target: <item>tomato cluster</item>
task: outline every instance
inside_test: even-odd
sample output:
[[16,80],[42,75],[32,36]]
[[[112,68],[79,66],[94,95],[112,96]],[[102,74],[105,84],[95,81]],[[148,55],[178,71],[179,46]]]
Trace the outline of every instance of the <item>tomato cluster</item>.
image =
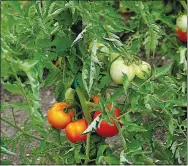
[[124,60],[121,58],[119,58],[113,62],[110,69],[110,74],[113,81],[118,84],[123,84],[123,75],[125,74],[127,76],[127,80],[130,81],[132,81],[134,78],[136,76],[141,79],[147,79],[149,75],[150,77],[151,71],[151,66],[147,62],[143,61],[135,63],[129,64],[131,65],[126,64]]
[[81,135],[87,128],[88,126],[87,121],[84,119],[73,121],[72,120],[74,116],[74,111],[73,113],[72,108],[68,109],[66,113],[65,110],[65,108],[69,106],[66,102],[58,102],[60,103],[55,103],[50,109],[47,116],[48,121],[51,125],[53,127],[57,129],[65,129],[65,132],[67,137],[70,141],[74,143],[78,142],[85,141],[87,137],[86,135],[82,136]]
[[[74,116],[74,112],[73,112],[72,108],[67,108],[70,106],[65,102],[59,102],[54,104],[53,104],[48,113],[47,117],[48,121],[51,125],[53,127],[57,129],[65,129],[65,133],[69,141],[73,143],[81,142],[86,141],[87,137],[87,135],[81,135],[87,128],[88,127],[88,123],[86,119],[82,119],[74,121],[72,121]],[[96,128],[96,132],[101,136],[107,137],[111,137],[117,134],[118,134],[119,131],[115,121],[111,118],[110,120],[111,124],[108,123],[104,120],[101,121],[99,126]],[[92,99],[94,104],[98,105],[101,98],[97,95],[91,95],[91,99]],[[120,111],[118,107],[116,107],[113,111],[113,115],[117,117],[117,118],[121,115]],[[93,119],[94,119],[98,116],[101,115],[102,112],[103,111],[99,110],[94,113]],[[110,105],[105,109],[108,113],[110,109],[111,111],[111,105]]]

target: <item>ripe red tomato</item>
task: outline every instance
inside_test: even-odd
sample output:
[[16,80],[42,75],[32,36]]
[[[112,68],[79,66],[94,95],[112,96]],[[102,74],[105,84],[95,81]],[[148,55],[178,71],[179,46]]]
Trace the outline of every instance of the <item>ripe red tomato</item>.
[[80,119],[80,120],[69,123],[66,127],[65,130],[66,135],[69,141],[71,141],[73,143],[86,141],[87,137],[87,135],[85,135],[79,136],[87,129],[88,125],[87,121],[84,119]]
[[67,113],[65,112],[64,111],[65,108],[68,107],[68,104],[64,102],[61,102],[53,104],[48,113],[47,117],[48,121],[51,125],[52,126],[57,129],[63,129],[67,126],[66,125],[72,121],[72,117],[74,116],[74,113],[71,108],[69,109]]
[[[115,122],[112,118],[110,121],[111,121],[113,125],[108,124],[105,120],[102,120],[99,127],[96,130],[97,133],[102,136],[107,137],[111,137],[117,134],[118,134],[119,131],[118,130],[117,125],[116,127]],[[118,107],[117,106],[114,110],[114,114],[117,118],[118,117],[121,115],[120,111]],[[96,117],[100,115],[102,111],[101,110],[97,110],[99,111],[96,111],[93,118],[95,119]]]
[[184,32],[179,29],[176,30],[177,38],[182,41],[187,41],[187,32]]

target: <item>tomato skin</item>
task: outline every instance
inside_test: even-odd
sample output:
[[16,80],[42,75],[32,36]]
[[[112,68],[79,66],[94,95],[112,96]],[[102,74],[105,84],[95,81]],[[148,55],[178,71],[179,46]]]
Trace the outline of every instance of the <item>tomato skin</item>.
[[53,104],[48,113],[47,117],[48,121],[51,125],[52,126],[57,129],[64,129],[68,123],[69,124],[72,120],[73,115],[74,117],[74,113],[71,108],[70,108],[66,114],[64,111],[64,110],[68,105],[68,104],[64,102],[61,102]]
[[181,41],[187,41],[187,32],[184,32],[179,29],[177,29],[175,33],[177,34],[177,38]]
[[68,88],[65,93],[65,100],[73,100],[74,102],[75,98],[75,90],[71,88]]
[[84,119],[80,119],[80,120],[72,122],[67,125],[65,129],[65,133],[69,141],[71,141],[73,143],[81,142],[86,141],[87,137],[87,135],[85,135],[79,136],[87,129],[88,125],[87,121]]
[[126,65],[122,59],[119,59],[115,60],[112,64],[110,68],[110,74],[113,81],[118,84],[123,84],[123,73],[127,75],[129,81],[132,81],[133,80],[135,76],[135,72],[133,67],[131,64],[130,66]]
[[141,79],[147,79],[148,77],[149,75],[150,77],[151,72],[151,68],[150,64],[144,61],[143,61],[139,64],[133,64],[133,65],[135,72],[136,76]]
[[[100,135],[104,137],[111,137],[119,133],[119,131],[116,125],[115,126],[115,122],[112,118],[110,121],[111,121],[113,125],[108,124],[105,120],[102,120],[99,127],[96,130],[96,132]],[[116,117],[119,117],[121,115],[120,111],[118,107],[117,106],[114,110],[114,113]],[[96,111],[93,117],[93,119],[94,119],[102,113],[102,112],[103,111],[100,110]]]
[[176,23],[176,25],[177,29],[181,30],[183,32],[187,32],[187,16],[188,15],[184,14],[182,15],[181,15],[177,18]]
[[100,100],[100,99],[99,95],[91,95],[91,99],[92,99],[94,104],[98,105]]

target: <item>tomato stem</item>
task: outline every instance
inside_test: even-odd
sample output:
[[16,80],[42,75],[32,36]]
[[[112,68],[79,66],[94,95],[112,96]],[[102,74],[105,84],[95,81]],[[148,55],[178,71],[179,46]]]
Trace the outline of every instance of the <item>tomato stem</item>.
[[89,107],[87,103],[87,101],[83,93],[83,92],[79,86],[76,87],[76,92],[80,101],[83,111],[85,117],[88,123],[90,124],[92,120],[92,118],[89,111]]
[[185,10],[186,12],[187,10],[187,5],[185,1],[179,0],[181,1],[179,1]]
[[[89,109],[88,101],[87,101],[83,92],[81,88],[77,85],[76,88],[76,92],[80,101],[83,111],[85,117],[89,125],[91,123],[92,119]],[[90,133],[87,134],[86,147],[86,157],[85,164],[87,164],[89,160],[90,143]]]
[[123,138],[123,134],[121,128],[121,127],[117,120],[117,117],[112,119],[114,120],[117,127],[119,131],[121,139],[122,139],[123,147],[125,151],[127,149],[127,145],[124,137]]

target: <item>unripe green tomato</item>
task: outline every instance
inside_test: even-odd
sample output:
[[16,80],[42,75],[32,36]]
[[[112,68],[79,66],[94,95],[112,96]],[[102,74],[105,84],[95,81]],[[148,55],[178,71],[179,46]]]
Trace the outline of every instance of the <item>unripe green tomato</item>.
[[123,73],[126,74],[128,80],[131,81],[134,79],[135,75],[134,69],[132,65],[129,66],[125,64],[123,60],[121,59],[117,59],[119,60],[114,61],[111,66],[110,70],[110,74],[113,81],[118,84],[123,84]]
[[137,65],[138,64],[133,64],[134,69],[135,73],[136,76],[141,79],[146,79],[150,76],[151,72],[151,68],[150,64],[144,61],[141,62],[141,63]]
[[110,56],[110,61],[112,62],[115,58],[119,57],[118,60],[121,60],[119,59],[123,60],[121,56],[120,58],[120,54],[116,53],[111,53]]
[[96,54],[98,58],[101,62],[107,62],[108,60],[109,51],[108,46],[107,48],[104,44],[96,42],[97,41],[92,42],[89,46],[89,51],[92,52],[92,49],[94,44],[94,42],[97,48],[97,54]]
[[187,32],[187,16],[188,15],[184,14],[180,16],[179,16],[176,21],[176,25],[178,29],[179,29],[183,32]]
[[68,88],[65,93],[65,99],[68,100],[75,100],[75,90],[71,88]]

